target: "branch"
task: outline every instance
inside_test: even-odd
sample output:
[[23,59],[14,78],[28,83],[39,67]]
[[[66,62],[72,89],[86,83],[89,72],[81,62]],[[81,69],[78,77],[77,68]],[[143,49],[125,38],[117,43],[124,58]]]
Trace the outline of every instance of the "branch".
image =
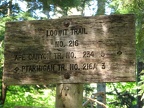
[[1,97],[0,98],[2,102],[2,104],[3,106],[6,98],[7,86],[3,83],[2,82],[2,86]]
[[[104,107],[105,108],[109,108],[104,104],[103,103],[91,98],[85,97],[84,98],[88,99],[88,102],[91,101],[95,102]],[[84,104],[83,105],[84,107]]]

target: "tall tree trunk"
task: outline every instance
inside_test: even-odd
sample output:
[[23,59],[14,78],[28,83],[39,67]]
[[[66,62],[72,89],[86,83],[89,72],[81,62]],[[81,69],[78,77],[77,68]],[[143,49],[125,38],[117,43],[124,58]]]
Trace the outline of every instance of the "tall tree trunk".
[[81,8],[82,6],[81,15],[84,16],[84,12],[86,1],[87,0],[83,0],[82,3],[82,5]]
[[104,15],[105,13],[105,4],[106,0],[97,0],[97,3],[98,7],[96,15]]
[[[144,34],[143,36],[144,31],[143,33],[143,27],[142,27],[144,24],[144,14],[139,14],[137,20],[137,27],[138,31],[137,34],[138,32],[137,41],[138,41],[137,48],[140,48],[136,50],[139,50],[139,52],[143,53],[143,46],[142,48],[143,44],[143,41],[142,41]],[[140,81],[140,73],[143,69],[144,71],[144,63],[139,61],[141,58],[143,59],[143,56],[140,56],[142,57],[137,60],[137,83],[141,82]],[[141,97],[142,99],[142,95],[138,95],[137,98],[137,108],[142,108],[144,104],[144,102],[142,102]],[[137,93],[139,93],[139,90],[137,90]]]
[[[137,82],[140,82],[140,74],[141,72],[144,68],[144,63],[143,62],[139,62],[138,60],[137,67]],[[137,100],[137,108],[142,108],[144,103],[143,102],[141,99],[142,97],[142,95],[138,95]],[[139,90],[136,91],[139,92]]]
[[0,96],[2,107],[4,105],[6,97],[7,87],[3,82],[2,84],[1,87],[2,85],[1,97]]
[[7,15],[10,16],[11,16],[12,12],[12,0],[10,0],[9,3],[7,10]]
[[[97,92],[98,94],[97,101],[101,102],[105,104],[106,104],[106,93],[105,95],[106,91],[106,83],[97,83]],[[97,103],[97,108],[104,108],[102,105],[98,104]]]
[[[105,97],[106,89],[106,83],[97,83],[97,93],[99,94],[97,98],[98,101],[103,103],[106,104],[106,97],[105,99],[106,95]],[[97,0],[98,4],[97,3],[98,7],[96,15],[104,15],[105,13],[105,4],[106,0]],[[102,108],[104,107],[99,104],[97,104],[97,108]]]
[[47,19],[50,19],[50,15],[48,10],[45,10],[44,12],[47,17]]

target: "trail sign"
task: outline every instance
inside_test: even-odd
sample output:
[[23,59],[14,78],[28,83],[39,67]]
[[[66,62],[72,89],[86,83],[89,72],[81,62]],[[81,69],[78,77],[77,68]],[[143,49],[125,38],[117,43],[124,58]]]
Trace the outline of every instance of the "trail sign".
[[11,22],[6,23],[5,46],[5,56],[4,69],[3,80],[7,85],[12,84],[36,84],[59,83],[81,83],[104,82],[116,82],[135,81],[135,23],[134,15],[129,14],[127,15],[114,15],[90,17],[66,18],[46,20],[33,21]]

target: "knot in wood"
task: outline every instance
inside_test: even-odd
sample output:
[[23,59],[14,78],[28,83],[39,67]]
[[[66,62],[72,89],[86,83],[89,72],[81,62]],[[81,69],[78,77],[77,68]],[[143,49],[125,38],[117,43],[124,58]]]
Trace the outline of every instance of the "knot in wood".
[[70,23],[69,21],[64,21],[64,23],[63,23],[65,27],[69,27]]
[[70,78],[70,74],[69,73],[65,73],[64,76],[65,79],[69,79]]
[[67,87],[66,85],[65,90],[68,91],[69,89],[68,85]]

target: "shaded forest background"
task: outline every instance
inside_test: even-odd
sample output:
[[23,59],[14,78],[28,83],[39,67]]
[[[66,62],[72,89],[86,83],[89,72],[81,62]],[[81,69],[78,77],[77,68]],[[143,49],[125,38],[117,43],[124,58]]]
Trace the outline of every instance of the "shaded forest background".
[[[137,82],[113,83],[107,83],[106,88],[107,106],[110,108],[143,108],[144,98],[144,70],[143,72],[144,66],[144,10],[144,0],[1,0],[0,3],[0,73],[1,79],[0,77],[1,84],[0,82],[1,87],[0,90],[1,94],[0,99],[1,99],[0,108],[14,108],[14,106],[41,106],[49,108],[54,108],[55,101],[55,97],[56,85],[35,85],[11,86],[5,87],[2,83],[2,78],[4,63],[4,41],[5,27],[5,23],[9,21],[37,20],[44,20],[62,17],[72,15],[77,15],[88,16],[86,15],[94,16],[104,14],[135,14],[136,20],[136,44],[137,66]],[[97,92],[96,84],[84,84],[84,97],[92,97],[93,93]],[[84,108],[97,108],[95,103],[91,103],[93,104],[89,104]],[[87,101],[84,98],[83,102]]]

